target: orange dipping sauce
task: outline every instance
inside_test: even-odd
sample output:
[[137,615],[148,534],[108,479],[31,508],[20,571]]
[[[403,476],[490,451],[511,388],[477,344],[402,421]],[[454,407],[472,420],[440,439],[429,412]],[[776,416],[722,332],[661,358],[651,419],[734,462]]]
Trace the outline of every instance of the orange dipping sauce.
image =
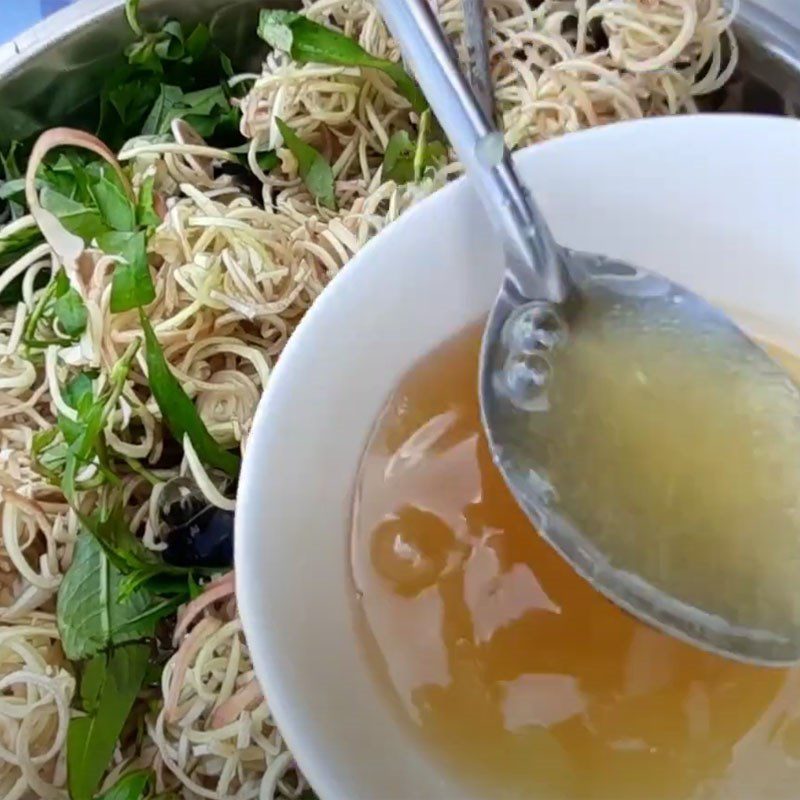
[[465,788],[492,798],[619,800],[775,800],[800,797],[800,671],[768,670],[724,660],[661,634],[636,621],[596,593],[535,533],[494,467],[481,428],[476,388],[481,326],[474,325],[429,355],[405,377],[386,405],[363,458],[353,515],[352,568],[366,624],[368,650],[377,653],[381,681],[405,710],[421,746],[464,782]]

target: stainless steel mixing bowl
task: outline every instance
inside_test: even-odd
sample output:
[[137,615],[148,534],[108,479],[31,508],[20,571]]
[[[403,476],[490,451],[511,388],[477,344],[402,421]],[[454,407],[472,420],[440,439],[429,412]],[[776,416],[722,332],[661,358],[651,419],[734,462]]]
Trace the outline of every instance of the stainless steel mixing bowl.
[[[76,112],[96,95],[104,76],[132,37],[124,18],[124,0],[79,0],[0,48],[0,147],[11,139],[20,138],[45,125],[61,124],[75,118]],[[736,27],[743,54],[738,78],[724,95],[708,99],[711,108],[780,113],[800,104],[800,30],[770,11],[749,0],[743,0]],[[255,36],[255,22],[259,8],[270,6],[290,7],[298,4],[288,0],[142,0],[141,11],[146,20],[169,15],[192,21],[207,20],[216,38],[243,68],[257,68],[265,47]]]
[[[27,31],[0,49],[0,148],[6,141],[21,138],[42,127],[74,120],[81,107],[96,96],[104,77],[112,66],[120,61],[123,49],[133,38],[124,16],[124,0],[79,0]],[[143,0],[140,13],[145,21],[171,16],[192,22],[207,21],[214,37],[235,60],[236,66],[245,69],[257,69],[266,47],[256,36],[256,22],[259,9],[271,6],[291,7],[294,3],[248,0]]]

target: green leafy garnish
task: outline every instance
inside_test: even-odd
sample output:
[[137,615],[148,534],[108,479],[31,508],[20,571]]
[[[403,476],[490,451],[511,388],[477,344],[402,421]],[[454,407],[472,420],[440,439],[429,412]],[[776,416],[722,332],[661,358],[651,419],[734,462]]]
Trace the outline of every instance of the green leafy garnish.
[[[150,644],[135,643],[122,646],[96,656],[86,665],[81,685],[81,695],[86,716],[76,717],[69,722],[67,738],[67,758],[68,784],[71,800],[91,800],[112,759],[118,739],[143,683],[151,651]],[[142,797],[131,793],[137,783],[135,779],[127,794],[104,794],[105,800]]]
[[122,232],[134,231],[136,225],[136,218],[135,207],[120,185],[118,181],[109,179],[111,174],[116,177],[110,168],[103,168],[99,176],[91,185],[90,190],[104,223],[112,230]]
[[297,159],[300,176],[311,193],[322,205],[335,211],[337,207],[334,188],[334,179],[332,168],[318,151],[312,146],[301,140],[293,130],[281,119],[276,119],[277,125],[286,146]]
[[[79,337],[86,328],[88,316],[85,304],[79,293],[67,283],[67,286],[57,296],[54,306],[54,315],[64,333],[71,337]],[[59,276],[65,275],[62,271]]]
[[113,275],[110,308],[112,313],[119,313],[150,304],[157,297],[149,266],[147,252],[147,240],[144,231],[133,233],[109,232],[98,237],[97,242],[101,249],[108,254],[120,256],[124,261],[116,265]]
[[351,38],[317,23],[298,13],[285,10],[262,10],[258,28],[258,35],[274,48],[288,52],[294,60],[304,64],[309,62],[377,69],[387,75],[395,84],[400,94],[408,100],[415,111],[422,114],[429,106],[420,88],[400,64],[371,55]]
[[169,126],[173,118],[173,111],[183,99],[183,91],[178,87],[163,84],[160,88],[160,93],[147,118],[142,129],[142,135],[158,135],[169,131]]
[[213,139],[218,132],[224,132],[228,134],[227,138],[233,138],[238,127],[239,111],[231,105],[229,97],[221,85],[185,94],[178,86],[162,85],[160,94],[143,127],[142,135],[159,135],[169,132],[171,124],[175,119],[183,119],[196,130],[199,135],[207,139]]
[[150,796],[150,788],[154,783],[154,777],[152,772],[148,770],[140,770],[123,775],[115,785],[102,794],[97,796],[95,800],[147,800]]
[[[269,172],[280,164],[280,160],[274,150],[270,149],[264,149],[257,152],[256,160],[259,166],[265,173]],[[228,152],[237,156],[241,166],[249,169],[248,160],[248,156],[250,148],[250,143],[246,143],[237,147],[229,148]]]
[[70,660],[75,661],[91,658],[111,648],[146,639],[154,634],[156,623],[160,617],[150,592],[142,590],[131,593],[124,600],[120,600],[120,586],[125,577],[111,562],[100,543],[88,532],[79,536],[74,559],[59,589],[57,605],[57,621],[64,651]]
[[155,178],[151,175],[144,180],[140,187],[136,210],[136,217],[138,225],[147,229],[153,228],[159,226],[162,221],[155,209]]
[[62,194],[47,185],[40,192],[40,201],[42,206],[56,216],[64,227],[70,232],[82,238],[86,243],[90,243],[99,235],[108,230],[108,225],[102,218],[99,211],[95,205],[85,203]]
[[140,0],[126,0],[125,9],[126,19],[134,34],[140,37],[143,35],[143,31],[139,22],[138,16]]
[[214,573],[209,569],[194,569],[167,564],[160,555],[147,549],[139,538],[135,536],[126,522],[121,505],[117,505],[106,515],[92,517],[84,521],[85,526],[97,540],[112,564],[124,577],[120,584],[119,597],[125,599],[143,587],[156,596],[169,598],[176,606],[191,599],[197,585],[196,576]]
[[84,413],[93,402],[94,398],[93,391],[93,382],[92,378],[88,373],[80,372],[72,378],[62,391],[62,397],[71,407],[80,413]]
[[[75,419],[58,412],[56,427],[35,434],[32,443],[32,459],[37,471],[60,488],[69,502],[76,506],[76,492],[108,483],[118,483],[119,480],[110,467],[103,431],[122,391],[132,361],[139,346],[135,341],[112,371],[108,385],[99,396],[94,396],[93,375],[80,372],[67,384],[62,393],[66,402],[75,412]],[[95,476],[78,481],[78,475],[82,469],[91,464],[95,467]],[[48,289],[57,285],[54,281]]]
[[[217,48],[206,25],[200,24],[192,28],[184,28],[177,20],[168,20],[150,33],[139,19],[137,2],[126,3],[126,15],[137,40],[126,49],[126,61],[110,73],[101,92],[101,112],[97,135],[113,148],[119,148],[129,139],[142,133],[146,124],[149,129],[157,120],[160,128],[166,117],[166,104],[190,106],[201,101],[197,98],[184,99],[195,92],[204,91],[224,93],[219,83],[234,74],[230,59]],[[204,129],[213,131],[212,144],[224,146],[237,137],[238,111],[228,102],[224,108],[220,106],[213,113],[200,109],[199,117],[213,116],[214,122]],[[164,97],[166,86],[174,90],[171,96]]]
[[60,485],[65,497],[74,507],[76,498],[76,484],[78,472],[88,464],[95,463],[98,467],[102,476],[113,481],[118,480],[108,467],[104,441],[102,433],[123,389],[131,364],[139,345],[136,341],[128,349],[121,360],[113,368],[108,387],[101,397],[83,396],[77,408],[77,420],[70,420],[62,415],[58,415],[58,424],[67,445]]
[[440,141],[428,141],[427,137],[430,121],[430,111],[421,114],[419,131],[416,142],[412,141],[411,137],[407,131],[401,130],[394,133],[390,139],[384,154],[383,177],[401,184],[421,180],[426,169],[440,163],[446,158],[447,152],[445,147]]
[[140,320],[144,332],[146,360],[150,387],[166,424],[178,442],[183,442],[184,436],[188,436],[200,459],[206,464],[219,469],[234,477],[238,475],[240,464],[239,456],[224,449],[211,437],[194,404],[173,374],[166,360],[154,331],[143,311],[140,310]]
[[81,237],[87,245],[94,242],[107,254],[121,257],[122,262],[115,266],[112,282],[111,313],[120,313],[152,302],[155,298],[155,289],[148,263],[145,232],[139,228],[149,228],[160,222],[153,208],[153,182],[145,183],[138,202],[129,197],[114,170],[100,162],[62,154],[55,162],[42,170],[40,200],[44,208],[53,213],[67,230]]
[[[42,348],[51,345],[71,345],[78,340],[86,327],[88,316],[84,301],[78,292],[72,288],[66,274],[60,270],[40,295],[26,322],[23,332],[22,342],[31,350]],[[51,334],[39,334],[39,325],[46,321],[51,327]],[[54,322],[60,323],[58,333],[55,332]]]

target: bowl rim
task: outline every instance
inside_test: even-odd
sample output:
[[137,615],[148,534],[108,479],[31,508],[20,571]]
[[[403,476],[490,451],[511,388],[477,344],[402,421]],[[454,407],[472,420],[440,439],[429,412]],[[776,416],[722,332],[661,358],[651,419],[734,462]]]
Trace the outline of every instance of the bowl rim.
[[[236,589],[239,612],[257,676],[270,702],[270,709],[299,766],[311,784],[339,797],[342,787],[319,755],[311,758],[303,746],[305,721],[295,710],[295,700],[286,696],[281,675],[270,652],[272,638],[263,618],[263,607],[258,600],[255,588],[263,578],[258,564],[246,555],[252,548],[254,532],[247,533],[246,521],[256,519],[261,506],[259,458],[255,452],[269,427],[272,403],[269,391],[265,391],[256,410],[244,459],[237,499],[235,550]],[[294,353],[313,345],[314,339],[309,336],[317,318],[328,313],[327,309],[337,303],[349,285],[357,281],[384,244],[384,233],[389,230],[396,237],[417,224],[418,220],[433,214],[457,194],[468,191],[468,179],[461,177],[413,206],[398,219],[370,240],[333,279],[303,318],[289,339],[272,372],[270,384],[281,383],[293,368]],[[586,129],[527,147],[513,154],[524,175],[529,162],[548,158],[559,150],[581,147],[583,143],[600,143],[630,134],[634,128],[643,136],[652,128],[682,128],[695,125],[715,126],[722,136],[735,126],[757,128],[762,134],[781,126],[800,131],[798,121],[792,118],[744,114],[699,114],[642,119]]]

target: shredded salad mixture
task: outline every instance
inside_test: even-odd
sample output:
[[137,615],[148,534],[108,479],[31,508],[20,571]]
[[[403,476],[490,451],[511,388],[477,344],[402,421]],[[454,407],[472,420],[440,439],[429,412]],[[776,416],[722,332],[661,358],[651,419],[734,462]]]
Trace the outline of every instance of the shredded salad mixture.
[[[298,12],[264,10],[257,30],[267,47],[262,72],[239,74],[203,25],[188,29],[175,20],[141,20],[137,0],[128,0],[126,12],[135,40],[104,85],[84,130],[58,127],[18,142],[2,142],[0,272],[0,797],[141,800],[152,798],[313,798],[313,792],[294,765],[256,680],[237,611],[231,567],[235,487],[256,404],[292,330],[328,282],[366,242],[411,205],[459,174],[459,168],[370,0],[315,0]],[[488,0],[491,65],[499,116],[509,147],[519,147],[590,126],[652,115],[692,112],[722,90],[736,67],[737,47],[731,31],[732,10],[717,0]],[[463,53],[461,0],[433,0],[442,24]]]

